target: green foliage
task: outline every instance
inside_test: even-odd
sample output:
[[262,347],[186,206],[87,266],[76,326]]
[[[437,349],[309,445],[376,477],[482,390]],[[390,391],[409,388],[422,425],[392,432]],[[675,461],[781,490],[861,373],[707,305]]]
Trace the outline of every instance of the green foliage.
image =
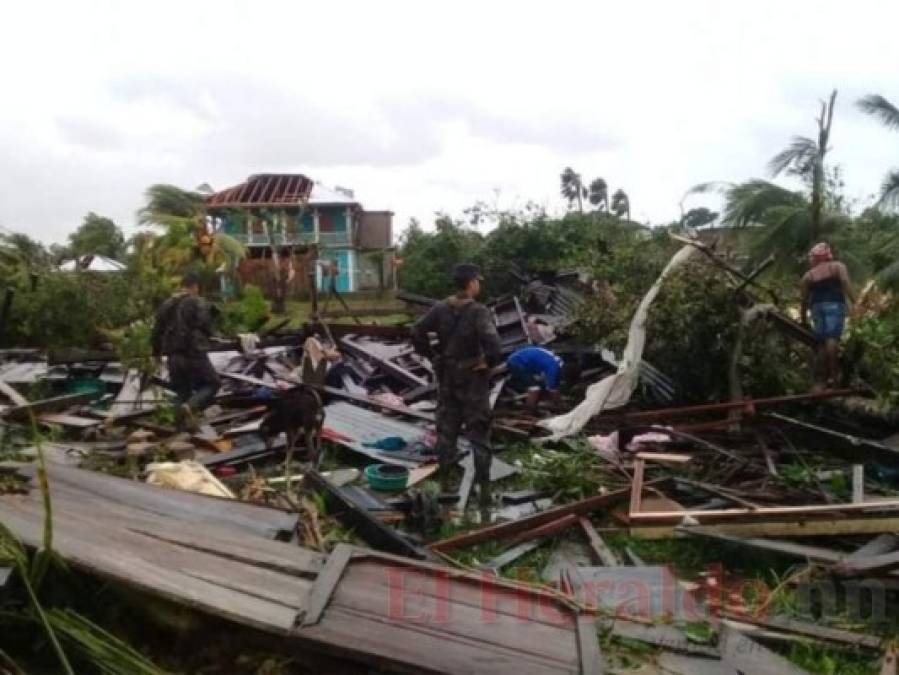
[[136,321],[119,332],[113,333],[112,338],[123,367],[127,370],[134,369],[143,374],[149,375],[155,372],[155,367],[151,340],[153,327],[151,321]]
[[69,248],[72,256],[80,256],[88,254],[102,255],[117,260],[123,258],[125,247],[125,240],[122,232],[111,219],[89,212],[77,230],[69,235]]
[[193,224],[193,219],[205,211],[205,203],[202,195],[167,184],[156,184],[148,188],[145,194],[146,204],[138,212],[138,220],[141,225],[154,225],[163,227],[167,229],[175,225],[181,226]]
[[454,266],[460,262],[474,260],[482,244],[482,235],[459,221],[455,221],[446,215],[438,215],[433,232],[425,232],[416,221],[412,221],[402,237],[401,241],[400,256],[404,261],[400,273],[400,284],[406,290],[428,296],[438,298],[446,297],[453,292],[451,273]]
[[224,305],[219,320],[219,326],[222,332],[228,334],[233,334],[256,331],[268,320],[270,313],[269,304],[262,291],[258,287],[248,284],[242,290],[241,298],[237,301]]
[[53,274],[43,277],[35,290],[21,289],[13,303],[12,319],[8,334],[14,344],[52,348],[71,346],[99,346],[103,339],[102,331],[125,325],[132,316],[130,298],[132,290],[126,274]]
[[583,442],[575,445],[571,450],[561,451],[546,449],[536,450],[522,461],[524,477],[534,489],[547,493],[557,502],[575,501],[598,493],[603,486],[608,485],[607,465],[590,446]]
[[852,322],[846,348],[847,353],[856,354],[858,359],[863,359],[861,376],[874,388],[881,400],[890,405],[899,405],[899,316],[894,305],[878,316],[864,316]]
[[798,643],[792,645],[787,655],[789,660],[811,673],[819,675],[875,675],[880,671],[878,658],[865,658],[861,655],[848,652],[842,652],[821,647],[821,645],[812,643]]

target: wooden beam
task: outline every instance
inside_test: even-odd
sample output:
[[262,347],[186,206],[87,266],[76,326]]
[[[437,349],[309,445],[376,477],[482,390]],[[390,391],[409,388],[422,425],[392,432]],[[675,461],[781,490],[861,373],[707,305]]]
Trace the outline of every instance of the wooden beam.
[[26,420],[32,415],[36,416],[42,413],[59,411],[71,407],[85,404],[101,397],[98,392],[85,392],[83,393],[69,394],[36,401],[6,409],[1,416],[16,420]]
[[[554,521],[568,514],[584,515],[612,505],[627,498],[630,493],[629,487],[606,494],[595,495],[573,503],[551,508],[541,512],[518,520],[491,526],[431,543],[428,548],[435,551],[444,552],[493,540],[505,540],[521,532],[531,530],[540,525]],[[646,485],[659,486],[669,483],[670,479],[658,479]]]
[[14,406],[27,406],[29,403],[28,399],[23,396],[15,389],[3,380],[0,378],[0,393],[7,397]]
[[612,551],[598,533],[589,519],[585,516],[579,516],[578,521],[585,534],[587,537],[596,559],[603,565],[610,567],[620,566],[621,562],[617,555]]
[[327,480],[316,469],[310,469],[305,473],[304,482],[306,486],[323,493],[327,503],[335,510],[335,516],[352,527],[360,537],[370,545],[381,550],[418,559],[428,558],[428,552],[414,545],[391,528],[382,523],[345,496],[343,492]]
[[638,452],[635,457],[641,460],[662,463],[682,464],[687,463],[692,460],[693,456],[686,454],[651,452]]
[[865,499],[864,490],[864,465],[860,464],[854,464],[852,467],[852,503],[857,504],[864,503]]
[[630,501],[630,513],[632,514],[641,512],[642,502],[643,482],[645,466],[645,461],[639,458],[634,461]]
[[595,619],[592,615],[582,614],[577,617],[576,629],[581,675],[602,675],[605,671],[604,664],[600,649],[595,623]]
[[723,661],[745,675],[809,675],[808,672],[796,666],[785,658],[777,654],[732,628],[722,625],[722,629],[719,644]]
[[[783,537],[826,536],[856,534],[876,534],[895,531],[899,528],[899,515],[889,517],[865,517],[801,521],[743,522],[729,522],[700,526],[707,530],[736,537]],[[659,539],[670,538],[688,529],[672,524],[659,526],[649,525],[630,527],[629,532],[634,538],[649,539]]]
[[775,520],[779,518],[789,518],[807,516],[835,516],[845,513],[853,514],[866,511],[875,512],[894,511],[899,509],[899,500],[856,504],[839,504],[773,507],[709,510],[642,512],[632,510],[630,517],[632,522],[649,524],[680,523],[686,516],[701,522],[741,521],[754,520]]
[[318,623],[348,564],[353,555],[354,548],[348,544],[340,543],[335,548],[325,563],[324,567],[319,573],[311,589],[304,613],[297,618],[300,626],[309,626]]
[[809,546],[793,542],[762,538],[741,538],[724,535],[703,526],[678,528],[677,532],[692,536],[706,539],[721,543],[747,547],[818,563],[835,564],[843,560],[845,556],[842,552],[821,547]]
[[568,514],[556,520],[538,526],[533,529],[522,532],[514,536],[510,539],[511,543],[519,543],[542,538],[556,534],[569,528],[576,524],[578,517],[574,514]]

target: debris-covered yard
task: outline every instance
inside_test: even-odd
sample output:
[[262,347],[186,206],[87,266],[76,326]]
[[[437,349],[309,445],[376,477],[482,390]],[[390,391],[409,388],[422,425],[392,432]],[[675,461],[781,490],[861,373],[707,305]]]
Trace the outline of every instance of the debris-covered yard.
[[[785,311],[768,303],[756,281],[702,242],[681,239],[633,300],[608,306],[609,291],[572,272],[528,277],[489,304],[506,355],[526,345],[544,345],[564,360],[562,399],[528,408],[503,367],[492,373],[491,503],[481,505],[474,495],[474,464],[464,437],[450,491],[441,491],[436,477],[435,428],[436,384],[432,365],[411,349],[408,324],[435,300],[399,292],[404,319],[376,322],[347,307],[347,317],[278,325],[213,344],[210,357],[224,385],[193,431],[177,430],[165,369],[150,376],[112,351],[9,349],[1,354],[3,461],[0,467],[0,599],[6,639],[0,657],[29,659],[55,673],[63,662],[74,673],[86,663],[105,672],[387,672],[893,673],[899,531],[897,420],[855,375],[835,387],[812,389],[806,370],[814,337]],[[618,313],[628,316],[607,345],[584,339],[584,326]],[[689,328],[711,335],[706,342],[683,341]]]

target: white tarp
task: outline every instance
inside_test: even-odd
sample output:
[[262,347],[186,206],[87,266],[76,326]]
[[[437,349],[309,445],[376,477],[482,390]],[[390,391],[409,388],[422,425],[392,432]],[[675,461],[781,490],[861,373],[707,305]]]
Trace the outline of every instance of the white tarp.
[[690,244],[680,249],[670,260],[656,281],[643,298],[632,319],[629,331],[627,344],[616,372],[589,387],[583,401],[568,413],[541,421],[539,425],[552,433],[546,440],[556,440],[576,433],[581,430],[590,419],[604,410],[619,408],[629,401],[638,383],[639,377],[639,368],[645,344],[646,322],[649,309],[658,293],[665,278],[674,270],[687,261],[697,248]]
[[58,269],[64,272],[84,271],[99,272],[118,272],[126,270],[126,265],[116,260],[100,255],[83,256],[77,260],[74,259],[63,262]]

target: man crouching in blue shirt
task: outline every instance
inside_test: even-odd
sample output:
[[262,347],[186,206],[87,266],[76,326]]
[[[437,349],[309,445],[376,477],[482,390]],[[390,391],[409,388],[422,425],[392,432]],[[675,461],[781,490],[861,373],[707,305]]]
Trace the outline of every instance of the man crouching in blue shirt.
[[517,350],[508,357],[506,364],[511,376],[511,384],[514,389],[527,392],[526,405],[531,408],[536,407],[543,393],[547,393],[551,402],[557,403],[561,402],[560,387],[562,368],[562,359],[552,352],[542,347],[528,346]]

